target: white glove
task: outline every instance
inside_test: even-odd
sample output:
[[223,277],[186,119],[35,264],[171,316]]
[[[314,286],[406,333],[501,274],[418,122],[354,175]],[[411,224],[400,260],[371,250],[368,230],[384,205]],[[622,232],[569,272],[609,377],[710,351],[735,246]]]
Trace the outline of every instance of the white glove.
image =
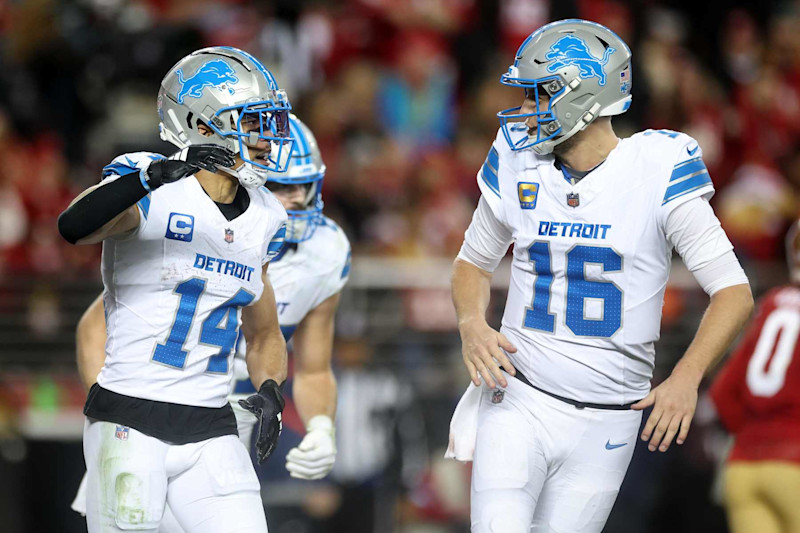
[[327,475],[333,467],[336,455],[335,436],[333,422],[331,418],[325,415],[318,415],[309,420],[306,435],[298,446],[289,451],[286,457],[286,467],[292,477],[300,479],[313,480],[321,479]]

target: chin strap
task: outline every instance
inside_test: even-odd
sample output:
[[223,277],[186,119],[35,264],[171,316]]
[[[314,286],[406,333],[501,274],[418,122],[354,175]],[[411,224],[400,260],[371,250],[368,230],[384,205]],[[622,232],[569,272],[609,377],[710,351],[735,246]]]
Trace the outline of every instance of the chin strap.
[[572,128],[555,139],[545,141],[533,146],[533,150],[540,155],[546,155],[552,153],[554,147],[564,142],[580,131],[584,129],[598,117],[598,112],[601,107],[599,103],[595,103],[589,110],[585,112],[582,116]]
[[244,163],[237,169],[218,167],[218,170],[236,178],[245,188],[256,189],[264,185],[267,180],[267,171],[257,170],[247,163]]

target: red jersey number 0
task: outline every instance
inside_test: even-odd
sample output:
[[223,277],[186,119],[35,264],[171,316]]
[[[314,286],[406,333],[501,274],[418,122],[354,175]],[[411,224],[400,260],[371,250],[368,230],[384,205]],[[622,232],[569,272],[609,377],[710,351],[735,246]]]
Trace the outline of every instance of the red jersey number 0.
[[788,308],[778,308],[770,314],[763,326],[756,346],[748,365],[746,379],[747,385],[753,395],[759,397],[771,397],[778,393],[784,385],[788,367],[792,359],[800,332],[800,311]]

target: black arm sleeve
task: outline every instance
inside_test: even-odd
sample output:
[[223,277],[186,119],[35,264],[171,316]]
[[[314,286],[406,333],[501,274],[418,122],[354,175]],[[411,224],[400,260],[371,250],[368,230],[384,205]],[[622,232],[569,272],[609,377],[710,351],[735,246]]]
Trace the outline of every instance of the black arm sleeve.
[[58,221],[58,230],[62,237],[72,244],[96,231],[145,196],[147,192],[140,180],[138,171],[134,171],[95,189],[77,201],[60,214]]

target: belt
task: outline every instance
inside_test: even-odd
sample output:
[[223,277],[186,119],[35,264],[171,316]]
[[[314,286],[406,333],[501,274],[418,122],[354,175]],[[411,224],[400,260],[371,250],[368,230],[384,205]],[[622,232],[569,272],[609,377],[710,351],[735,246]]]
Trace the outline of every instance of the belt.
[[582,402],[561,396],[542,389],[534,385],[517,369],[514,375],[517,379],[526,385],[542,393],[573,406],[577,409],[581,409],[588,408],[606,410],[630,410],[632,405],[637,402],[636,401],[625,404],[599,404],[586,402]]

